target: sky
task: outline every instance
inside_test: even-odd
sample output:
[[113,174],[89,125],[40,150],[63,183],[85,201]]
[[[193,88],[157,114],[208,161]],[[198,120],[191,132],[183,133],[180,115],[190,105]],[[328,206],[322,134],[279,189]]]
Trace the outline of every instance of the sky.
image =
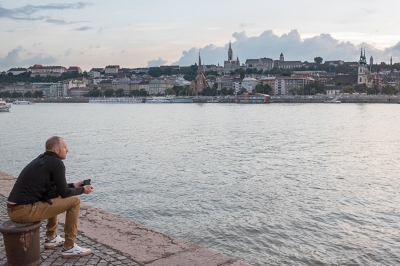
[[28,67],[37,64],[47,65],[78,66],[83,70],[111,65],[129,68],[168,65],[188,66],[198,62],[199,52],[203,64],[222,64],[227,60],[229,41],[232,45],[233,57],[243,63],[248,59],[266,58],[279,59],[279,54],[283,53],[286,61],[313,61],[318,55],[325,60],[359,61],[361,47],[365,48],[367,60],[372,56],[375,63],[385,62],[389,63],[392,56],[393,63],[400,62],[400,17],[397,12],[400,8],[400,1],[384,0],[379,1],[339,0],[334,1],[298,0],[282,0],[278,1],[262,0],[122,0],[106,1],[102,0],[78,2],[62,0],[12,1],[0,1],[0,71],[6,71],[12,67]]

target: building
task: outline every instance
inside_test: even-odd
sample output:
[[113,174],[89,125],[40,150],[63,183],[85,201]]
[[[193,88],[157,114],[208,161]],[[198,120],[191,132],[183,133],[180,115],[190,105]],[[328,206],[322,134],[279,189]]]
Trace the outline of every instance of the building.
[[18,75],[22,73],[26,73],[27,71],[27,69],[25,68],[12,68],[8,70],[7,73],[12,73],[14,75]]
[[118,78],[113,80],[112,79],[111,85],[112,83],[112,87],[111,88],[115,91],[121,89],[123,89],[125,95],[129,95],[130,94],[131,86],[131,80],[128,78]]
[[300,61],[286,61],[285,62],[283,53],[280,54],[280,59],[274,61],[274,67],[277,68],[286,69],[290,69],[301,68],[302,66],[302,62]]
[[277,77],[275,80],[274,95],[285,95],[289,94],[291,89],[296,88],[304,88],[304,86],[310,83],[313,79],[308,77],[294,76],[284,76],[280,77]]
[[225,75],[229,76],[231,72],[236,70],[240,68],[240,63],[238,58],[238,56],[236,60],[233,60],[233,52],[231,46],[231,42],[229,43],[228,56],[228,60],[226,61],[224,61],[224,66],[223,71],[224,75]]
[[269,103],[271,102],[271,98],[270,95],[258,93],[244,93],[241,95],[237,95],[236,98],[236,102],[239,103],[256,104],[265,103]]
[[342,60],[333,60],[329,61],[325,61],[324,64],[324,65],[329,66],[333,66],[338,67],[336,66],[343,65],[344,63],[344,61]]
[[54,74],[61,75],[61,74],[66,72],[67,70],[65,67],[61,66],[43,66],[39,64],[35,64],[35,65],[28,68],[29,73],[30,72],[34,75],[41,75]]
[[255,88],[258,83],[259,85],[259,81],[254,78],[247,77],[243,79],[241,83],[242,88],[245,88],[248,92],[252,92]]
[[119,68],[119,65],[109,65],[107,66],[106,66],[104,70],[106,76],[107,74],[110,75],[114,75],[118,74],[120,66]]
[[82,71],[80,67],[74,66],[70,66],[67,70],[68,73],[75,73],[82,74]]
[[207,82],[202,70],[201,60],[200,53],[199,56],[199,62],[197,75],[195,80],[192,81],[190,87],[196,95],[202,92],[204,88],[209,87],[208,82]]
[[365,48],[364,51],[364,55],[361,47],[361,53],[358,68],[358,73],[357,84],[367,84],[367,69],[368,71],[367,64],[365,54]]
[[247,59],[245,63],[245,66],[248,68],[255,68],[258,70],[264,70],[262,71],[270,70],[272,69],[274,65],[274,61],[270,58],[262,58],[258,59]]
[[270,86],[272,88],[274,88],[275,84],[275,81],[276,77],[264,77],[260,79],[260,81],[262,85],[266,85],[266,84]]
[[83,97],[84,95],[89,93],[90,89],[89,87],[75,87],[68,90],[68,94],[69,96],[74,98],[79,97]]

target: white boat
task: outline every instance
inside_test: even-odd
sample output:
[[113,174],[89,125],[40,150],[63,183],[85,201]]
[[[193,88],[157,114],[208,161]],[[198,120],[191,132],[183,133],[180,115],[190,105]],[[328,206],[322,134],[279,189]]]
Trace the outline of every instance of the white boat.
[[34,104],[32,102],[23,100],[17,100],[13,102],[13,104],[20,105],[25,105]]
[[145,104],[146,103],[170,103],[171,98],[169,97],[150,97],[146,98]]
[[179,97],[170,98],[170,102],[173,103],[193,103],[193,97],[189,96],[177,96]]
[[143,102],[142,98],[91,98],[93,99],[89,99],[89,103],[99,103],[116,104],[130,104],[141,103]]
[[0,98],[0,112],[9,112],[10,107],[11,109],[11,104],[8,104]]
[[207,103],[220,103],[221,101],[221,99],[217,98],[212,98],[212,99],[207,101]]

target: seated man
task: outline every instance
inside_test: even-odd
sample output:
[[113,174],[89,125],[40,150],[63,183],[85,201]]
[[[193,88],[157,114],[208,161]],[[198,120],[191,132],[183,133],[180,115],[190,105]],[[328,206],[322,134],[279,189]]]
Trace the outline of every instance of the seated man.
[[[63,245],[62,254],[62,258],[79,257],[89,255],[92,251],[88,249],[80,247],[74,243],[77,235],[77,229],[80,207],[80,200],[76,195],[92,193],[93,189],[93,185],[83,185],[83,181],[72,184],[67,184],[65,174],[65,167],[63,161],[66,157],[68,150],[65,140],[61,137],[53,136],[47,140],[45,145],[46,151],[27,165],[20,174],[8,198],[7,204],[9,217],[15,222],[26,223],[41,221],[47,218],[46,233],[47,239],[44,244],[44,248],[52,248]],[[58,217],[57,215],[66,211],[65,225],[64,229],[65,239],[57,235]]]

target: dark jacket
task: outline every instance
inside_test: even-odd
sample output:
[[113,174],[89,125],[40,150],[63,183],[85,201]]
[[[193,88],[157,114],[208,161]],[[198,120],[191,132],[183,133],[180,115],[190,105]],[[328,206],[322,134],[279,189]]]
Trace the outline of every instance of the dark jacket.
[[20,204],[32,204],[39,201],[46,201],[51,203],[51,199],[60,196],[64,198],[84,193],[84,187],[74,188],[74,184],[67,184],[65,174],[65,167],[63,162],[55,153],[47,151],[32,161],[22,170],[8,198],[8,201]]

